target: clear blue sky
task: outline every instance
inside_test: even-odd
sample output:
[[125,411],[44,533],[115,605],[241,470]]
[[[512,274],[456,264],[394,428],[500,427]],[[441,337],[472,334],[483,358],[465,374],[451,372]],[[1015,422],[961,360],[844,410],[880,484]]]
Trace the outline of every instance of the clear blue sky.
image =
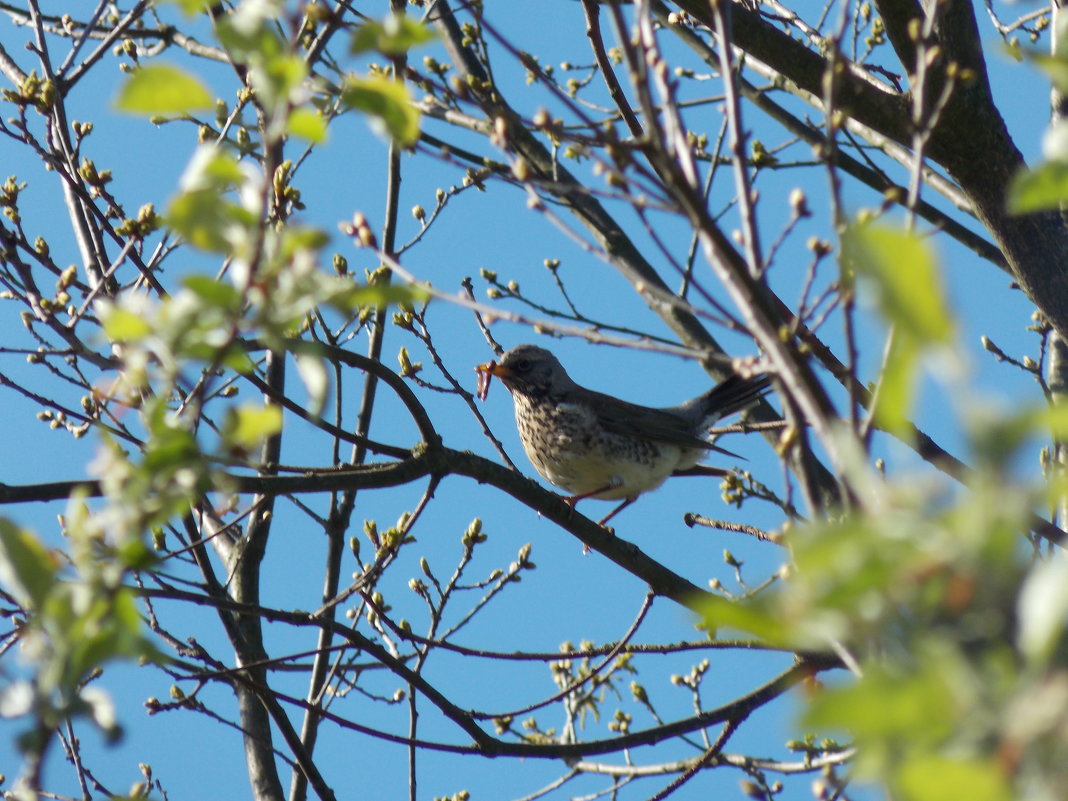
[[[425,554],[440,578],[449,576],[460,552],[459,538],[474,515],[482,518],[489,537],[469,571],[472,580],[508,564],[528,541],[539,567],[474,623],[460,641],[497,648],[554,651],[564,639],[616,640],[630,625],[645,593],[640,583],[524,507],[465,479],[448,478],[417,531],[418,548],[409,549],[383,583],[387,599],[418,627],[424,618],[406,580],[420,575],[417,556]],[[590,317],[666,333],[612,268],[581,251],[544,220],[528,213],[521,192],[495,185],[489,193],[467,192],[452,201],[444,219],[423,243],[403,256],[406,268],[444,290],[456,291],[461,278],[488,267],[544,302],[559,305],[541,262],[558,257],[568,289]],[[166,699],[171,681],[159,671],[113,666],[100,682],[114,696],[127,736],[118,748],[105,747],[87,724],[78,725],[88,760],[111,790],[123,792],[140,779],[137,762],[150,762],[172,799],[248,797],[239,734],[191,712],[148,717],[140,704],[150,695]],[[741,512],[722,506],[716,481],[679,478],[632,506],[615,521],[617,533],[701,586],[713,575],[734,589],[732,570],[721,561],[724,547],[745,562],[745,578],[755,583],[774,572],[785,557],[776,547],[681,524],[685,511],[771,528],[780,522],[775,510],[750,501]],[[107,104],[123,77],[110,61],[96,68],[76,98],[75,119],[92,119],[96,128],[86,153],[115,175],[114,191],[133,209],[147,201],[164,208],[193,148],[194,129],[182,124],[159,126],[111,112]],[[945,278],[973,370],[989,394],[971,403],[1040,401],[1036,387],[980,350],[977,339],[985,333],[1011,354],[1033,353],[1034,340],[1023,333],[1031,308],[1019,292],[1006,297],[1007,276],[962,248],[940,248]],[[332,126],[330,141],[303,165],[296,181],[308,206],[305,218],[332,233],[355,273],[374,266],[369,252],[355,252],[336,227],[361,209],[378,229],[382,216],[385,146],[352,115]],[[576,381],[648,406],[674,404],[707,388],[707,378],[696,364],[634,351],[595,347],[573,339],[552,344]],[[21,484],[80,477],[96,449],[93,436],[77,442],[33,419],[38,407],[11,391],[2,390],[4,459],[0,459],[0,483]],[[309,610],[319,605],[323,538],[288,506],[281,506],[265,567],[264,604]],[[470,788],[475,799],[522,796],[565,771],[559,763],[530,764],[422,754],[420,799]],[[341,798],[392,799],[406,794],[405,749],[349,734],[324,740],[320,761]],[[486,661],[443,657],[427,673],[463,705],[503,711],[519,697],[528,702],[553,693],[547,666],[507,669]],[[544,4],[500,4],[491,18],[515,44],[549,63],[587,58],[580,4],[562,0]],[[22,210],[28,229],[47,237],[59,264],[79,262],[55,181],[26,150],[0,137],[0,164],[29,184]],[[1001,106],[1022,151],[1034,158],[1048,115],[1048,88],[1039,73],[1002,57],[993,41],[988,60]],[[474,365],[492,356],[467,310],[436,302],[428,313],[438,345],[452,371],[474,389]],[[731,699],[783,667],[783,659],[712,653],[712,678],[703,687],[706,708]],[[433,209],[435,189],[460,183],[463,171],[423,156],[405,157],[401,241],[420,230],[408,211],[415,204]],[[455,398],[420,393],[448,446],[493,455],[471,414]],[[664,719],[683,717],[693,710],[688,693],[667,683],[670,672],[687,673],[693,655],[645,660],[641,676]],[[729,750],[786,757],[781,743],[797,733],[777,705],[749,721]],[[963,442],[947,411],[959,407],[950,383],[928,382],[916,420],[943,445],[958,452]],[[802,181],[814,209],[823,209],[824,184],[807,171],[763,173],[758,182],[769,220],[785,218],[789,190]],[[387,526],[418,500],[422,485],[362,495],[355,517]],[[520,469],[534,475],[519,446],[507,392],[496,382],[481,409]],[[666,642],[696,636],[689,613],[661,599],[646,623],[650,636]],[[372,437],[396,444],[415,444],[414,431],[388,391],[380,391],[381,408]],[[733,437],[724,445],[750,459],[745,465],[771,486],[780,485],[777,462],[759,437]],[[53,538],[62,503],[3,509],[15,521]],[[403,734],[406,715],[354,698],[355,720]],[[288,441],[284,462],[325,467],[331,458],[325,442]],[[313,648],[310,632],[271,628],[269,644],[274,654]],[[24,722],[0,721],[0,771],[12,778],[19,764],[11,739]],[[0,306],[0,343],[11,348],[30,344],[15,312]],[[701,783],[700,797],[737,797],[738,772],[717,771],[713,784]],[[0,25],[0,41],[27,70],[33,61],[23,48],[27,30]],[[420,735],[462,744],[462,735],[426,710]],[[19,356],[0,352],[0,371],[17,381],[42,379]],[[218,620],[206,611],[196,637],[226,653]],[[535,339],[531,330],[501,322],[493,332],[506,347]],[[426,362],[411,337],[391,329],[384,348],[388,364],[402,345]],[[579,796],[606,786],[603,780],[587,779],[549,797]],[[849,207],[879,204],[869,190],[849,189]],[[232,93],[233,81],[215,68],[207,73],[214,88]],[[218,687],[208,690],[217,708],[232,711],[232,699]],[[558,726],[563,716],[553,708],[536,713],[542,726]],[[891,467],[915,461],[903,448],[889,448]],[[790,786],[783,799],[808,798],[807,779]],[[401,684],[383,675],[372,682],[387,697]],[[58,752],[52,752],[51,775],[71,776]],[[807,234],[828,235],[817,221],[791,245],[799,252]],[[745,119],[759,137],[764,123],[751,107]],[[277,682],[301,696],[301,676]],[[589,501],[581,510],[593,517],[610,507]],[[514,80],[514,101],[527,103],[521,80]],[[188,270],[213,270],[210,262],[191,259]],[[189,612],[160,609],[165,626],[169,615]]]

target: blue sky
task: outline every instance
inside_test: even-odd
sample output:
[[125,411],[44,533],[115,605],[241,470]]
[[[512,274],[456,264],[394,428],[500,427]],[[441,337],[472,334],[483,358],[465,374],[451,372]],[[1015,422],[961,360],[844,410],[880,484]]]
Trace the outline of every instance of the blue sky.
[[[513,586],[460,637],[460,642],[551,652],[566,639],[616,640],[633,621],[645,592],[640,583],[528,509],[466,479],[448,478],[417,531],[418,547],[407,550],[383,582],[383,593],[419,627],[420,607],[406,586],[424,553],[439,576],[448,576],[460,553],[460,537],[474,515],[482,518],[489,537],[470,568],[470,578],[483,578],[530,542],[538,569]],[[667,334],[611,267],[590,256],[526,208],[520,191],[497,185],[489,192],[468,191],[451,200],[443,220],[403,259],[406,269],[450,292],[469,274],[484,301],[480,268],[492,269],[546,304],[561,305],[542,261],[557,258],[567,289],[591,318]],[[110,789],[121,792],[140,779],[137,762],[150,762],[172,798],[248,797],[238,734],[192,712],[147,717],[141,705],[149,695],[166,699],[171,681],[159,671],[110,667],[100,683],[114,695],[127,736],[117,748],[105,747],[88,725],[77,728],[90,761]],[[1011,354],[1034,353],[1036,338],[1023,332],[1032,309],[1020,293],[1005,293],[1008,277],[961,248],[938,243],[943,272],[966,354],[966,369],[978,377],[983,395],[960,398],[951,379],[926,382],[916,421],[951,451],[968,456],[952,415],[968,404],[1041,402],[1034,383],[982,352],[977,340],[985,333]],[[734,590],[733,571],[721,559],[725,547],[745,563],[744,577],[756,584],[783,563],[784,552],[746,537],[686,528],[680,520],[687,511],[768,528],[780,523],[776,510],[751,500],[741,511],[723,507],[716,481],[679,478],[627,509],[614,523],[618,534],[702,587],[712,575]],[[114,190],[131,209],[150,201],[164,207],[194,147],[194,128],[180,123],[158,126],[107,110],[122,75],[109,61],[92,71],[71,115],[97,125],[86,149],[98,166],[115,170]],[[336,225],[362,210],[376,229],[381,225],[385,146],[351,114],[332,126],[329,142],[303,165],[296,181],[308,207],[305,218],[329,231],[355,274],[375,265],[371,253],[354,251]],[[632,350],[598,347],[571,338],[551,345],[578,382],[641,404],[671,405],[707,389],[708,379],[695,363]],[[34,420],[37,405],[8,390],[2,391],[7,459],[0,460],[0,483],[22,484],[79,477],[96,449],[94,437],[77,441]],[[264,603],[289,610],[318,607],[324,538],[288,505],[278,512],[264,574]],[[553,693],[547,666],[505,666],[447,655],[433,662],[427,675],[471,706],[497,711]],[[494,798],[503,785],[518,798],[565,772],[559,763],[523,763],[422,755],[420,799],[470,788],[474,798]],[[341,798],[396,798],[406,790],[405,750],[349,734],[323,741],[322,759]],[[549,63],[585,56],[579,3],[555,2],[531,17],[532,4],[506,6],[492,18],[517,45]],[[993,41],[988,58],[997,96],[1019,147],[1034,159],[1048,115],[1048,89],[1041,75],[998,54]],[[0,137],[0,163],[29,183],[22,212],[28,229],[48,237],[58,263],[77,263],[77,252],[61,214],[58,185],[25,150]],[[448,368],[474,390],[474,365],[492,356],[467,310],[436,302],[427,315]],[[711,653],[712,667],[702,693],[706,708],[732,699],[785,666],[782,657]],[[460,184],[463,170],[421,155],[405,157],[400,241],[420,230],[408,211],[416,203],[433,209],[435,190]],[[693,701],[666,676],[686,672],[699,657],[687,654],[643,660],[641,675],[665,720],[690,715]],[[494,455],[471,413],[451,396],[420,392],[448,446]],[[818,210],[826,190],[809,172],[783,170],[760,175],[761,208],[772,236],[787,213],[787,193],[800,182]],[[779,705],[762,711],[740,731],[730,750],[787,757],[781,743],[798,733]],[[508,393],[496,382],[481,410],[517,465],[533,476],[517,440]],[[418,501],[421,485],[361,496],[356,517],[389,525]],[[696,637],[690,614],[660,599],[646,624],[650,636],[668,642]],[[760,438],[732,436],[725,446],[749,458],[745,466],[772,487],[781,484],[777,461]],[[161,619],[228,653],[215,615],[162,607]],[[414,429],[386,390],[371,437],[396,444],[414,444]],[[403,734],[406,716],[381,704],[349,697],[345,711],[351,718]],[[62,503],[4,509],[9,517],[53,539]],[[283,459],[290,464],[325,466],[331,459],[327,441],[289,437]],[[270,628],[271,653],[299,652],[313,647],[311,631]],[[30,344],[10,303],[0,307],[0,340],[9,348]],[[739,772],[719,771],[699,786],[701,797],[736,797]],[[0,771],[13,777],[18,761],[10,739],[24,723],[0,721]],[[793,236],[794,261],[781,259],[779,272],[797,269],[800,282],[804,238],[828,233],[818,219]],[[20,355],[0,354],[0,371],[16,380],[43,381]],[[462,735],[426,711],[420,735],[462,744]],[[410,336],[391,329],[383,352],[389,365],[402,345],[433,369]],[[23,65],[31,62],[22,48],[26,30],[0,26],[0,41]],[[493,333],[506,347],[536,339],[530,329],[498,322]],[[892,469],[917,469],[916,459],[900,445],[885,445]],[[584,795],[605,787],[604,779],[588,778],[549,798]],[[850,187],[846,196],[850,209],[879,204],[870,190]],[[870,370],[878,368],[877,322],[865,331]],[[529,112],[542,102],[523,95],[522,81],[501,71]],[[212,271],[211,262],[193,256],[169,269]],[[207,78],[215,89],[232,93],[233,81],[217,68]],[[387,697],[401,684],[381,675],[370,684]],[[542,726],[558,726],[562,715],[552,707],[536,714]],[[230,693],[209,689],[218,708],[233,713]],[[611,507],[588,500],[579,510],[596,519]],[[792,784],[783,798],[807,798],[807,779]],[[56,751],[52,754],[51,775],[70,776]],[[687,232],[671,229],[675,251],[685,251]],[[751,107],[745,119],[759,137],[763,123]],[[301,696],[300,675],[277,682]],[[646,797],[668,780],[661,778],[642,785]],[[677,747],[657,760],[693,754]],[[602,720],[585,736],[606,736]],[[751,344],[725,337],[746,355]],[[344,379],[354,386],[362,377],[350,372]]]

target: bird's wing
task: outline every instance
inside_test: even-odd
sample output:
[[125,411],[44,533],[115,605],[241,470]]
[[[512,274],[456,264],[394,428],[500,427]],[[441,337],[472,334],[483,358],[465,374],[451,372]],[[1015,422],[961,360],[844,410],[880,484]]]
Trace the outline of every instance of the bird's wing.
[[708,450],[722,450],[698,436],[692,431],[692,423],[676,413],[661,409],[634,404],[595,392],[599,397],[591,405],[595,408],[599,423],[608,432],[656,442],[668,443],[682,447],[702,448]]

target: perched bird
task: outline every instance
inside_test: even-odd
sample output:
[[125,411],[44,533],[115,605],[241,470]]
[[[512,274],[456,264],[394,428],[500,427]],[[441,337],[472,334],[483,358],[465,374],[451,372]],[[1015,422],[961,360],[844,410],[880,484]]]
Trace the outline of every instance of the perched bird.
[[706,430],[717,421],[756,402],[768,388],[771,380],[766,374],[749,378],[733,375],[700,396],[674,407],[654,408],[633,404],[575,384],[553,353],[535,345],[520,345],[505,353],[500,359],[475,367],[480,374],[479,396],[485,398],[491,375],[499,378],[512,395],[518,429],[526,454],[541,476],[570,495],[569,504],[588,497],[624,501],[599,523],[603,524],[642,494],[657,488],[671,475],[725,475],[728,471],[699,465],[699,461],[711,450],[730,454],[706,439]]

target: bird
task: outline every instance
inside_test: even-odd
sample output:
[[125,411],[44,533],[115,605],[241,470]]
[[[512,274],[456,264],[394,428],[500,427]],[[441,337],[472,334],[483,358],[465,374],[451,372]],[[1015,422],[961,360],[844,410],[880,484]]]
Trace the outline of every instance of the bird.
[[602,526],[642,494],[657,489],[672,475],[727,475],[729,471],[698,464],[710,450],[737,456],[716,446],[707,436],[707,429],[720,419],[745,409],[763,396],[771,384],[767,374],[745,377],[733,374],[710,390],[677,406],[660,408],[638,405],[581,386],[574,381],[554,354],[537,345],[523,344],[506,351],[499,359],[474,367],[479,374],[479,397],[485,400],[491,377],[499,378],[513,398],[517,427],[525,452],[539,474],[570,497],[565,498],[572,507],[583,498],[623,501],[598,523]]

